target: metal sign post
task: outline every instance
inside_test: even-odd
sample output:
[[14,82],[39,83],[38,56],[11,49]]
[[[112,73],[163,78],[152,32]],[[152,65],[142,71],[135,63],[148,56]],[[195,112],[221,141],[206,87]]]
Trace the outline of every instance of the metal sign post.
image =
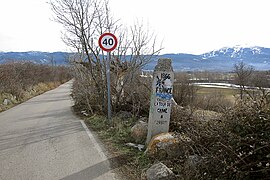
[[111,100],[110,77],[110,63],[111,51],[115,49],[117,45],[117,39],[115,35],[111,33],[105,33],[101,35],[98,42],[101,49],[107,52],[107,57],[106,70],[107,84],[107,88],[108,106],[108,117],[107,117],[110,122],[111,120]]
[[110,91],[111,93],[110,86],[110,57],[111,53],[109,52],[107,52],[107,58],[106,69],[107,85],[107,90],[108,106],[108,120],[111,121],[111,96]]

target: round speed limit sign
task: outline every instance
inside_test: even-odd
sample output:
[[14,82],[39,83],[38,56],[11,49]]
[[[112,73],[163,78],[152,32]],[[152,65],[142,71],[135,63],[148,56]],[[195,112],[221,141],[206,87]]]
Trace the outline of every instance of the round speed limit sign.
[[117,39],[115,35],[111,33],[105,33],[101,35],[98,42],[101,49],[105,51],[109,52],[115,49],[117,45]]

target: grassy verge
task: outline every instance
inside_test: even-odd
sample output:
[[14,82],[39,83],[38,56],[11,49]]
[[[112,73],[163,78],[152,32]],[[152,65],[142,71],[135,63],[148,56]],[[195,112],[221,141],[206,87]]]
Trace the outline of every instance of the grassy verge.
[[[8,93],[0,93],[0,112],[7,110],[13,107],[34,97],[38,95],[42,94],[47,91],[51,90],[57,87],[62,83],[58,82],[50,82],[48,83],[40,83],[30,88],[26,91],[22,91],[20,97],[13,96],[12,94]],[[5,99],[8,100],[8,104],[5,104],[3,103]]]
[[108,123],[108,122],[104,116],[98,116],[96,115],[85,119],[85,121],[90,129],[94,131],[105,146],[106,150],[108,150],[110,158],[115,157],[111,163],[115,167],[113,167],[120,176],[124,179],[134,180],[137,179],[141,179],[141,172],[145,169],[149,167],[151,163],[150,159],[144,155],[144,152],[134,148],[128,146],[125,144],[133,141],[130,135],[130,131],[131,127],[134,123],[134,119],[131,118],[126,120],[122,120],[116,117],[112,118],[112,123]]

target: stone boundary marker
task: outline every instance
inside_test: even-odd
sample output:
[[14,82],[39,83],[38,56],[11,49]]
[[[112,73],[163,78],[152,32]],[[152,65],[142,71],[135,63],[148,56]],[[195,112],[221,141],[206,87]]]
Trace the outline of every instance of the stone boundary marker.
[[158,63],[155,67],[153,75],[152,93],[151,94],[150,108],[148,124],[148,131],[146,143],[147,144],[149,143],[152,137],[156,135],[161,133],[168,132],[169,128],[170,117],[172,102],[173,85],[174,79],[174,74],[173,69],[171,63],[172,63],[171,59],[160,59],[159,58]]

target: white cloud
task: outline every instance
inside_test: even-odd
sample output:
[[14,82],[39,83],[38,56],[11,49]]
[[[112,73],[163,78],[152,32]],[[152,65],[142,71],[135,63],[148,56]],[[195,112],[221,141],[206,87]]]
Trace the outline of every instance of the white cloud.
[[132,15],[137,14],[138,17],[142,17],[148,20],[151,25],[156,29],[160,36],[164,36],[164,44],[166,52],[183,52],[200,53],[224,46],[232,46],[238,44],[243,44],[264,45],[270,47],[270,37],[267,32],[270,32],[270,27],[267,19],[270,15],[270,11],[268,9],[270,3],[266,0],[203,0],[170,0],[166,1],[156,0],[150,0],[146,1],[142,0],[133,1],[133,2],[122,0],[112,0],[113,10],[117,10],[122,3],[121,9],[118,12],[119,17],[125,19],[132,20],[128,14]]
[[1,2],[0,7],[0,23],[1,21],[0,35],[1,39],[0,44],[0,51],[27,51],[34,50],[47,51],[66,50],[65,46],[61,40],[61,32],[60,34],[61,26],[51,20],[52,14],[48,5],[45,0],[8,0],[10,1]]
[[[162,0],[111,0],[110,2],[114,16],[122,20],[124,24],[130,25],[137,19],[143,19],[143,21],[149,23],[150,27],[158,34],[159,39],[164,39],[163,45],[165,49],[162,53],[167,53],[171,52],[176,53],[186,52],[191,53],[201,53],[226,46],[233,46],[239,44],[246,44],[270,47],[270,25],[267,20],[270,16],[269,6],[270,0],[169,0],[166,1]],[[52,13],[49,6],[45,0],[9,0],[0,2],[0,51],[21,51],[32,50],[49,51],[68,50],[61,41],[61,26],[50,20]]]

